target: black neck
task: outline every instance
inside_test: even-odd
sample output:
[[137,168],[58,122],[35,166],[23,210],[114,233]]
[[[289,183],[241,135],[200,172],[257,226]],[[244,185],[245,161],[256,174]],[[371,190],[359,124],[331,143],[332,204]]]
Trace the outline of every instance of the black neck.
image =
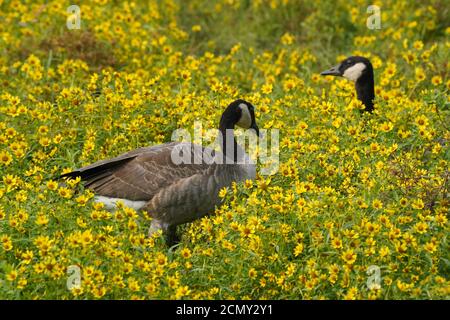
[[357,94],[357,98],[365,105],[365,111],[372,113],[374,106],[373,101],[375,97],[374,86],[374,81],[373,70],[369,69],[357,80],[355,85]]
[[[219,137],[221,140],[221,144],[222,152],[224,156],[224,163],[237,163],[238,159],[239,161],[243,153],[243,151],[237,143],[234,136],[234,122],[226,117],[222,117],[219,127]],[[239,152],[239,157],[237,156]]]

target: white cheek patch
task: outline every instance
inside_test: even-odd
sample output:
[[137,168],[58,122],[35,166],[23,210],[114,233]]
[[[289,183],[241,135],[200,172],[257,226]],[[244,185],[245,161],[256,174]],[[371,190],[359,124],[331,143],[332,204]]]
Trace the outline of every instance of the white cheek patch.
[[366,67],[364,63],[360,62],[357,63],[351,67],[345,70],[344,74],[343,72],[343,77],[344,77],[352,81],[356,81],[359,78]]
[[238,105],[241,110],[241,116],[238,122],[237,121],[237,125],[245,129],[251,128],[250,127],[252,123],[251,115],[247,105],[242,103]]

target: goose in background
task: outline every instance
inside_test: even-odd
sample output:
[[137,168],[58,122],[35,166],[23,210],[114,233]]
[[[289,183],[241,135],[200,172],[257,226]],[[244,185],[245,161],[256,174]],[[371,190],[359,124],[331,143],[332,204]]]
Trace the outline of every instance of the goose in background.
[[364,112],[365,111],[372,113],[374,106],[373,101],[375,97],[373,68],[371,62],[366,58],[359,56],[350,56],[337,65],[328,70],[322,72],[321,75],[341,76],[355,82],[355,88],[357,93],[357,97],[365,106]]
[[[103,160],[71,172],[62,175],[61,178],[75,178],[80,177],[85,187],[91,189],[95,194],[94,201],[104,203],[107,209],[114,209],[118,200],[137,210],[145,210],[152,218],[151,225],[149,229],[149,236],[161,229],[166,238],[166,242],[171,246],[178,242],[175,226],[193,221],[214,212],[216,206],[220,205],[219,191],[235,182],[256,178],[256,165],[251,162],[249,157],[236,142],[233,130],[236,125],[246,129],[253,129],[259,137],[259,130],[255,120],[255,114],[253,105],[246,101],[240,99],[231,103],[222,114],[219,126],[219,138],[222,152],[186,142],[174,142],[137,149],[108,160]],[[172,160],[181,154],[193,161],[179,163],[179,159]],[[206,161],[201,157],[207,153],[219,161]]]

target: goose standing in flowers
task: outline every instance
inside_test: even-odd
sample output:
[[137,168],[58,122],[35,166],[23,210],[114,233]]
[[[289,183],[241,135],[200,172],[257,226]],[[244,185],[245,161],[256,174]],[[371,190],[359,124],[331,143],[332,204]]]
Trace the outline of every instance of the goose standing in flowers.
[[342,61],[341,63],[321,73],[323,75],[341,76],[355,82],[355,88],[357,93],[357,97],[365,106],[364,112],[365,111],[372,113],[374,106],[373,101],[375,97],[373,68],[371,63],[367,58],[359,56],[350,56]]
[[[236,142],[233,131],[235,124],[245,129],[253,129],[259,137],[259,130],[255,120],[254,106],[245,100],[236,100],[229,105],[223,113],[219,125],[219,136],[222,152],[185,142],[174,142],[148,147],[140,148],[121,155],[112,159],[99,161],[93,164],[62,175],[61,178],[75,178],[80,177],[86,187],[95,193],[95,201],[104,203],[107,209],[115,209],[117,201],[122,201],[124,205],[139,210],[146,210],[153,217],[149,231],[149,236],[161,229],[165,235],[167,244],[172,245],[177,243],[176,226],[192,221],[214,212],[215,207],[220,204],[219,191],[235,182],[256,178],[256,169],[255,164],[251,163],[250,158]],[[210,161],[205,161],[205,154],[211,155]],[[188,163],[179,161],[182,153],[182,159],[188,159]]]

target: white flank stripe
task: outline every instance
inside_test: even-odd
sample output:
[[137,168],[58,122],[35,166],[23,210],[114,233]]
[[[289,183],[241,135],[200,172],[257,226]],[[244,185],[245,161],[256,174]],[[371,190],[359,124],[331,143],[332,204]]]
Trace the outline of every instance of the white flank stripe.
[[117,206],[117,202],[120,201],[124,204],[123,205],[133,209],[137,211],[143,208],[147,202],[148,201],[134,201],[126,199],[108,197],[104,196],[95,196],[94,199],[95,202],[103,203],[105,205],[106,209],[111,210],[115,209]]

